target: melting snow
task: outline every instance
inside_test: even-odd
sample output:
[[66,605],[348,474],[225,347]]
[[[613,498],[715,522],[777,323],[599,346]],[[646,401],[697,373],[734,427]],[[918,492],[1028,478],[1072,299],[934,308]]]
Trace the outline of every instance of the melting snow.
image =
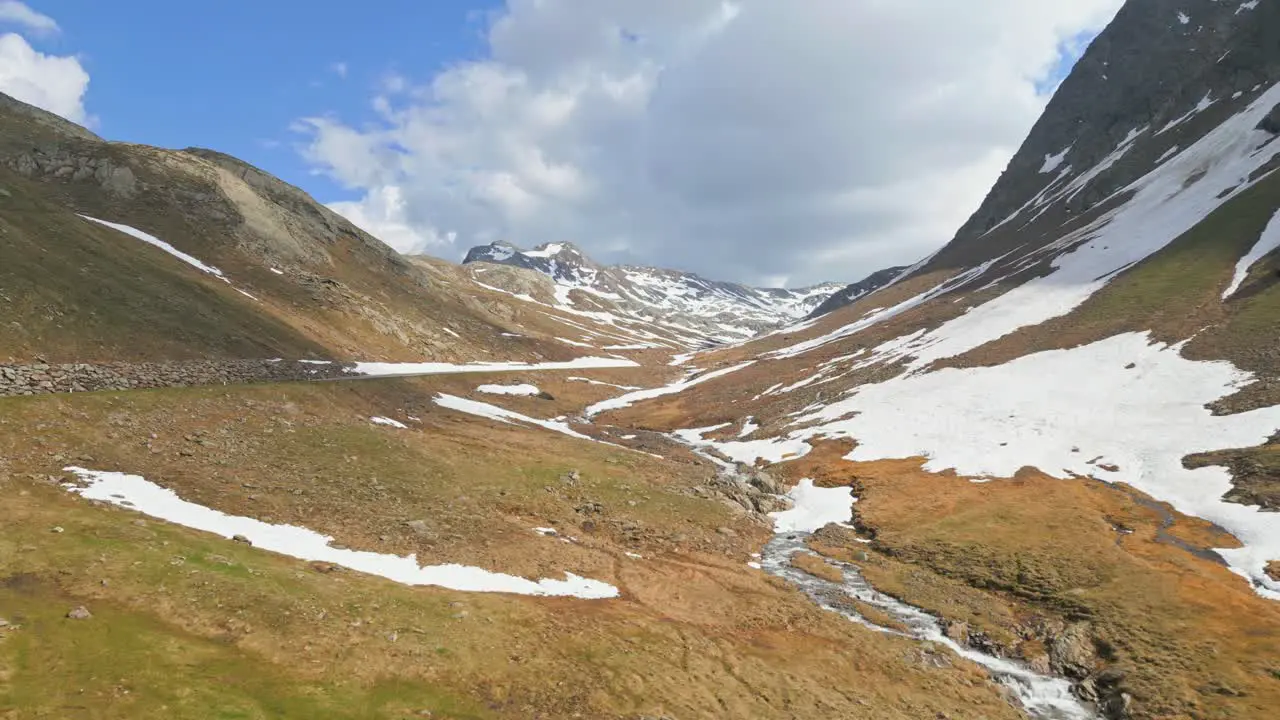
[[[711,427],[677,430],[672,434],[679,440],[695,448],[712,450],[734,462],[752,466],[759,460],[776,463],[806,455],[812,447],[806,442],[808,436],[800,436],[784,438],[772,438],[753,440],[718,441],[704,438],[706,434],[722,429],[728,425],[720,425]],[[717,460],[714,456],[703,454],[710,459]]]
[[560,420],[546,420],[533,418],[489,404],[440,393],[434,400],[435,404],[453,410],[509,424],[525,423],[538,426],[576,438],[598,442],[595,438],[576,432],[566,423]]
[[1184,115],[1174,120],[1156,133],[1157,136],[1183,123],[1192,117],[1202,112],[1212,105],[1216,101],[1212,99],[1211,93],[1207,93],[1197,105],[1190,111]]
[[531,364],[522,362],[490,363],[475,363],[464,365],[434,362],[430,363],[399,363],[365,362],[355,363],[352,373],[369,376],[400,376],[460,373],[473,373],[578,369],[628,368],[640,366],[633,361],[619,358],[584,357],[564,362],[550,362]]
[[141,476],[68,467],[66,471],[76,474],[87,486],[66,485],[66,489],[90,499],[106,502],[190,528],[229,537],[244,536],[256,547],[303,560],[328,562],[407,585],[440,587],[467,592],[494,592],[541,596],[568,596],[589,599],[618,597],[618,589],[608,584],[567,573],[565,580],[543,579],[535,581],[458,564],[420,566],[415,555],[402,556],[336,548],[330,545],[333,538],[302,527],[270,524],[246,517],[233,516],[181,499],[173,492],[148,481]]
[[196,258],[181,251],[169,244],[147,233],[132,227],[103,220],[84,215],[79,215],[84,219],[116,230],[158,248],[189,265],[203,272],[222,278],[224,274],[218,268],[205,264]]
[[1259,240],[1254,246],[1237,264],[1232,282],[1221,297],[1226,300],[1237,291],[1246,278],[1251,267],[1260,259],[1280,246],[1280,212],[1276,212],[1264,230]]
[[566,380],[578,382],[583,382],[594,385],[611,387],[629,391],[643,389],[635,386],[624,386],[581,377],[570,377]]
[[1184,12],[1180,12],[1176,15],[1178,20],[1181,24],[1185,25],[1189,24],[1191,19],[1189,15]]
[[1052,173],[1060,167],[1073,146],[1070,146],[1055,155],[1046,155],[1044,159],[1044,163],[1039,171],[1041,174]]
[[477,392],[499,395],[522,396],[534,396],[539,395],[541,391],[538,387],[529,384],[507,385],[486,384],[476,388]]
[[585,416],[590,417],[604,411],[625,408],[639,401],[677,393],[694,386],[742,369],[751,365],[755,361],[749,361],[739,365],[707,373],[692,379],[682,380],[667,386],[636,391],[592,405],[585,410]]
[[594,347],[589,344],[564,338],[555,338],[559,341],[573,346],[580,347],[589,348]]
[[370,422],[379,425],[387,426],[400,429],[408,429],[408,427],[402,423],[393,419],[385,417],[376,416],[370,418]]
[[812,479],[804,478],[787,493],[786,497],[792,501],[793,506],[790,510],[775,512],[769,514],[773,520],[775,533],[814,532],[831,523],[847,523],[852,520],[852,504],[854,500],[851,487],[821,488],[815,486]]
[[551,243],[539,250],[532,250],[522,251],[522,254],[528,257],[537,257],[535,258],[551,257],[557,254],[563,249],[564,245],[560,243]]
[[1262,445],[1280,426],[1280,406],[1227,416],[1214,416],[1204,406],[1250,383],[1254,376],[1225,362],[1195,362],[1181,357],[1178,347],[1151,342],[1145,333],[1129,333],[1077,348],[1036,353],[993,367],[954,369],[898,377],[882,383],[862,386],[847,398],[798,419],[797,423],[821,423],[773,441],[782,444],[819,436],[856,438],[859,444],[846,458],[855,461],[924,456],[930,473],[953,469],[960,474],[981,477],[1010,477],[1027,465],[1059,478],[1098,473],[1090,459],[1119,467],[1103,478],[1110,482],[1125,482],[1187,514],[1204,518],[1231,531],[1245,547],[1218,551],[1235,571],[1249,579],[1262,595],[1280,600],[1280,584],[1262,573],[1267,560],[1280,559],[1280,514],[1261,513],[1258,508],[1222,501],[1231,486],[1231,474],[1222,467],[1184,468],[1181,459],[1192,453]]

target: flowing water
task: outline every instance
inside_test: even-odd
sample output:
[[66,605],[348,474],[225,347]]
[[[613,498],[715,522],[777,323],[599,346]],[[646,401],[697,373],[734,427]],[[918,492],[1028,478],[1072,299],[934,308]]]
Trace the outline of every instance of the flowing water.
[[[762,550],[760,564],[764,570],[797,586],[818,605],[877,631],[901,635],[946,646],[959,655],[985,668],[997,682],[1009,689],[1027,713],[1038,720],[1095,720],[1101,717],[1071,694],[1069,682],[1062,678],[1035,673],[1023,665],[961,646],[946,636],[937,618],[920,609],[876,591],[854,566],[822,558],[843,572],[843,583],[835,583],[812,575],[791,565],[791,558],[798,553],[811,552],[804,546],[808,533],[786,533],[778,535]],[[842,596],[852,598],[881,610],[908,630],[904,632],[876,625],[847,607],[838,606],[831,600]]]

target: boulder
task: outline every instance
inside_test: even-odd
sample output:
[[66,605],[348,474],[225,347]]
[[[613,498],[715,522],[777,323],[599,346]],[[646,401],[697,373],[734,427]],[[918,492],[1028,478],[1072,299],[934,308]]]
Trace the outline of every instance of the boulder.
[[1280,104],[1277,104],[1262,121],[1260,121],[1256,128],[1274,135],[1280,135]]

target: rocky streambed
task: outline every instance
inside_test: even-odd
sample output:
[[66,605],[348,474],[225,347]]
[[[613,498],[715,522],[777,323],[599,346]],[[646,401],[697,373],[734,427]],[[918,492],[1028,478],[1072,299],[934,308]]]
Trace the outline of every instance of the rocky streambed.
[[[760,565],[764,571],[786,580],[801,590],[818,605],[876,631],[901,635],[948,648],[954,653],[983,667],[996,681],[1009,690],[1011,695],[1031,717],[1040,720],[1092,720],[1102,717],[1072,694],[1070,682],[1064,678],[1035,672],[1024,665],[961,645],[947,636],[939,619],[919,608],[910,605],[877,591],[855,566],[825,558],[819,560],[837,571],[830,575],[842,578],[839,582],[809,573],[792,563],[797,554],[808,554],[820,558],[805,546],[811,532],[784,532],[776,535],[761,552]],[[883,612],[897,624],[897,629],[879,625],[860,614],[848,603],[851,598]]]

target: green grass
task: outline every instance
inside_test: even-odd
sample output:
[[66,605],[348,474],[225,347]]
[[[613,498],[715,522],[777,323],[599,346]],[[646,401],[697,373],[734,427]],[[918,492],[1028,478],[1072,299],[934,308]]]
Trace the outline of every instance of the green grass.
[[0,199],[0,299],[6,309],[0,328],[0,344],[6,355],[25,360],[40,354],[55,362],[226,357],[303,357],[325,352],[321,346],[266,314],[255,302],[238,294],[234,289],[129,236],[88,222],[48,199],[47,190],[0,167],[0,185],[10,193]]
[[[1122,274],[1082,305],[1070,318],[1073,324],[1107,324],[1121,322],[1126,325],[1150,327],[1182,327],[1188,316],[1216,312],[1221,304],[1220,295],[1232,276],[1236,262],[1255,244],[1280,204],[1280,174],[1275,174],[1222,206],[1167,247],[1133,269]],[[1261,308],[1256,301],[1249,302],[1238,325],[1234,319],[1227,321],[1232,333],[1249,333],[1264,330],[1273,337],[1276,331],[1275,315],[1277,308],[1274,297]],[[1260,342],[1255,335],[1250,342]]]
[[79,622],[65,618],[66,610],[82,603],[42,581],[18,579],[0,587],[0,608],[19,629],[7,632],[0,642],[0,666],[6,679],[0,682],[0,714],[11,711],[24,718],[190,718],[231,719],[308,718],[361,719],[409,717],[418,710],[431,709],[438,717],[479,718],[487,716],[423,684],[392,681],[365,686],[352,682],[304,680],[230,644],[195,636],[148,616],[102,602],[91,602],[93,618]]

